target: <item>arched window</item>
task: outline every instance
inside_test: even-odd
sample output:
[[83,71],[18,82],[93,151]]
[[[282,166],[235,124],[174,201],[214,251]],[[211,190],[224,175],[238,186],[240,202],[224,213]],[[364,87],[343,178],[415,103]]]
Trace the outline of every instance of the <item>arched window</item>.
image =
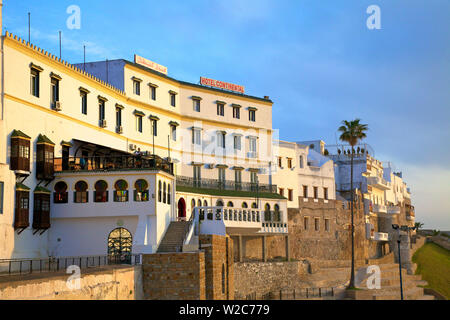
[[227,203],[227,207],[233,207],[233,205],[234,207],[233,202],[230,201]]
[[171,186],[169,183],[167,186],[168,195],[167,196],[167,204],[171,204]]
[[271,220],[270,204],[268,203],[266,203],[264,209],[264,213],[265,221],[271,221],[272,219]]
[[135,186],[134,195],[134,201],[139,201],[137,202],[145,201],[149,201],[149,194],[148,185],[147,181],[143,179],[140,179],[136,181],[134,185]]
[[68,201],[68,194],[67,189],[68,187],[66,183],[62,181],[60,181],[56,183],[54,189],[55,190],[54,195],[54,203],[67,203]]
[[88,186],[86,182],[82,181],[78,181],[75,185],[74,200],[75,203],[87,203],[88,201],[88,191],[87,193]]
[[163,185],[163,203],[166,203],[167,201],[167,197],[166,186],[166,182],[164,182]]
[[162,185],[161,181],[158,181],[158,202],[161,202],[162,200]]
[[208,204],[207,200],[204,200],[203,202],[203,206],[206,207],[208,206]]
[[257,207],[257,203],[255,202],[253,202],[251,206],[252,208],[256,209]]
[[198,199],[197,204],[198,207],[201,207],[202,206],[202,202],[201,199]]
[[224,205],[223,201],[221,200],[217,200],[216,202],[216,206],[219,207],[223,207]]
[[95,188],[94,195],[94,201],[97,202],[107,202],[108,200],[108,192],[107,190],[108,186],[105,180],[100,180],[96,182],[94,188]]
[[114,201],[117,202],[127,202],[128,200],[128,184],[125,180],[121,179],[116,182],[114,186],[115,189],[114,194]]
[[276,204],[274,206],[274,220],[277,221],[281,221],[281,215],[280,211],[279,206],[280,205]]
[[242,203],[242,208],[248,208],[248,204],[245,202]]
[[191,211],[193,211],[195,207],[196,201],[195,203],[195,199],[192,199],[191,202]]

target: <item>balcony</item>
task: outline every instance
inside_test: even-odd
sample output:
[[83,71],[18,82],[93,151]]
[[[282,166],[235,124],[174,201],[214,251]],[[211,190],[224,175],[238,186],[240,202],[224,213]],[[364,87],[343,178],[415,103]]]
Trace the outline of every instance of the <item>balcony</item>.
[[389,239],[389,234],[387,233],[379,232],[375,232],[374,231],[372,240],[377,241],[388,241]]
[[375,187],[379,189],[386,190],[390,189],[390,188],[386,180],[382,179],[384,178],[373,176],[375,177],[367,177],[367,184],[373,187]]
[[387,213],[387,207],[384,205],[377,204],[373,204],[372,206],[372,210],[370,210],[374,213]]
[[123,155],[119,156],[103,156],[81,157],[74,157],[54,158],[54,172],[75,172],[98,171],[111,171],[134,170],[160,170],[173,175],[173,164],[170,162],[155,155],[144,156],[128,155]]
[[258,192],[265,193],[277,193],[277,185],[261,184],[252,183],[246,182],[242,182],[238,183],[234,181],[227,180],[209,179],[195,179],[191,177],[181,176],[177,176],[176,179],[177,187],[185,187],[205,189],[240,191]]
[[286,222],[283,222],[283,215],[281,211],[265,211],[257,209],[245,209],[229,207],[196,207],[194,210],[195,220],[197,220],[197,214],[200,225],[200,233],[207,234],[231,234],[284,233],[288,233],[288,227]]
[[399,214],[400,212],[400,207],[398,206],[387,206],[387,213],[390,214]]

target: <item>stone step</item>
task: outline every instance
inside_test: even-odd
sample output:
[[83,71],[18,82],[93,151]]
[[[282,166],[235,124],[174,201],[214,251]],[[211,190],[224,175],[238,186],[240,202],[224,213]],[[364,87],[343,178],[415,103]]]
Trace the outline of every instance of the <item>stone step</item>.
[[[400,300],[400,289],[398,288],[395,290],[391,290],[387,291],[382,289],[378,290],[373,290],[375,291],[373,295],[374,296],[374,300]],[[408,289],[403,291],[405,301],[406,300],[415,300],[423,296],[424,296],[424,292],[423,288],[414,287],[410,289]]]
[[424,295],[420,297],[415,300],[435,300],[435,297],[431,295]]

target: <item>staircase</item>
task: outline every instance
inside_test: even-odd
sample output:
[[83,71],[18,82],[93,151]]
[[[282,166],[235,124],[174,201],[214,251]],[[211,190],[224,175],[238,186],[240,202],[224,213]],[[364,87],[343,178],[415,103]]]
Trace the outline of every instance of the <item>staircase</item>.
[[[366,274],[367,266],[358,269],[358,273],[366,275],[358,285],[357,286],[358,288],[365,289],[372,293],[373,300],[399,300],[401,296],[400,293],[400,281],[399,268],[398,264],[392,263],[387,264],[381,264],[379,265],[381,273],[381,288],[369,290],[367,287],[367,279],[371,274],[367,275]],[[427,285],[427,282],[421,279],[421,275],[408,275],[406,269],[402,268],[402,278],[403,294],[404,300],[434,300],[434,296],[426,295],[424,294],[424,290],[421,286]]]
[[167,252],[179,252],[181,251],[186,234],[189,230],[190,221],[172,221],[166,231],[165,235],[161,241],[157,251],[158,253]]

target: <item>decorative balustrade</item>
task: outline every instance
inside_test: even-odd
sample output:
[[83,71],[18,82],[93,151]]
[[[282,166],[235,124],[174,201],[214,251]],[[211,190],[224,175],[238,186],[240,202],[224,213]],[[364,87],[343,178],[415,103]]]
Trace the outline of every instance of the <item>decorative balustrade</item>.
[[258,183],[242,182],[237,182],[228,180],[208,179],[200,178],[202,179],[195,179],[191,177],[181,176],[177,176],[176,180],[177,186],[197,188],[225,190],[244,191],[256,192],[273,193],[277,193],[277,185],[263,184]]

